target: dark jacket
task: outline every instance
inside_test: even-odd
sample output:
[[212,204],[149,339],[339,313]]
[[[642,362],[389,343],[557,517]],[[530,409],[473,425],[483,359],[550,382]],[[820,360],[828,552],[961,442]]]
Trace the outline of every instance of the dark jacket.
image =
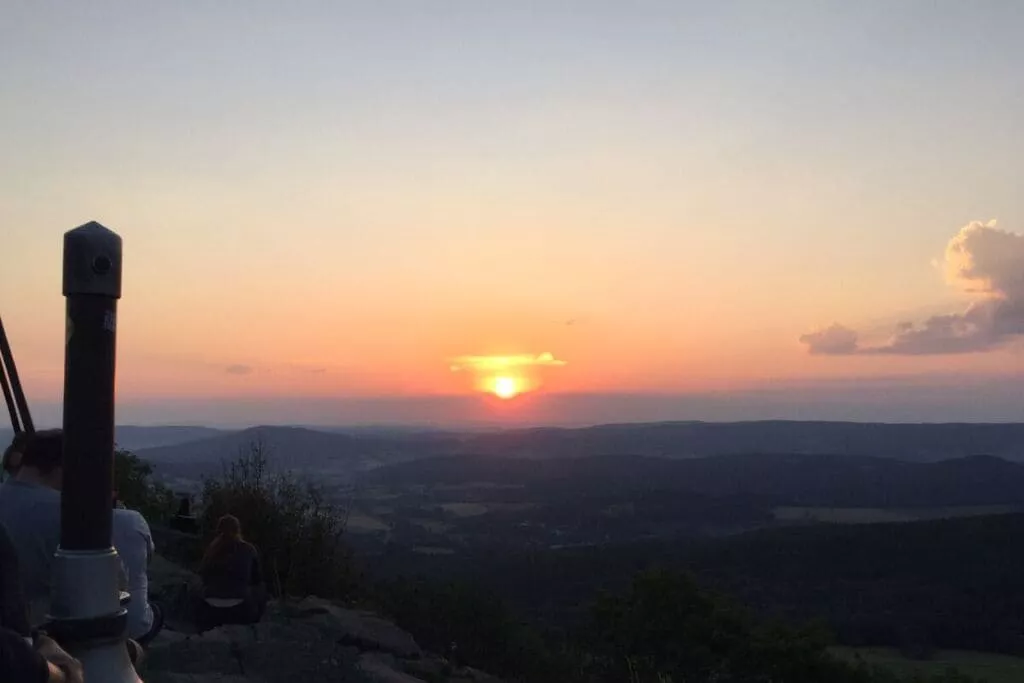
[[245,541],[233,541],[218,550],[217,556],[206,562],[200,571],[204,589],[204,598],[245,599],[251,597],[253,588],[262,585],[263,581],[257,550],[253,545]]

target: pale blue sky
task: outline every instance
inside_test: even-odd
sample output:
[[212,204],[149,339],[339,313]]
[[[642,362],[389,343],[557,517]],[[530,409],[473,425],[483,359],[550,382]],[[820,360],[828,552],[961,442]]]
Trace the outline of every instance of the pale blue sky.
[[[898,320],[962,310],[967,300],[934,267],[948,241],[969,221],[996,219],[1005,230],[1023,232],[1024,4],[1016,2],[126,2],[8,2],[0,24],[0,246],[12,258],[0,273],[0,309],[22,350],[25,379],[37,396],[59,400],[61,302],[59,298],[59,233],[92,218],[124,234],[127,252],[120,386],[125,401],[174,397],[422,395],[465,391],[447,372],[447,356],[551,351],[569,365],[550,380],[552,392],[682,392],[749,390],[766,382],[955,372],[977,377],[1020,372],[1019,347],[954,357],[809,358],[797,340],[803,332],[837,321],[880,334]],[[327,372],[285,380],[281,368],[307,365]],[[222,368],[239,363],[274,375],[227,376]],[[553,322],[581,320],[571,333]]]

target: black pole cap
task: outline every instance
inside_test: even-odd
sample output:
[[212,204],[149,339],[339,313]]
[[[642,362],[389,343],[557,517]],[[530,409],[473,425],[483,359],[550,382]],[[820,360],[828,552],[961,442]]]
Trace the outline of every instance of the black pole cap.
[[99,295],[119,299],[121,295],[122,263],[122,241],[120,236],[97,222],[93,221],[66,232],[64,236],[63,291],[64,296],[83,294]]

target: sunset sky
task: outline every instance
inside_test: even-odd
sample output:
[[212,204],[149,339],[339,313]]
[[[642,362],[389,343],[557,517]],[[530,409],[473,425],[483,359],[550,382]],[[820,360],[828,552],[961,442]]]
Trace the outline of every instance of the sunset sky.
[[[60,402],[63,366],[62,232],[93,219],[124,237],[124,287],[119,326],[119,422],[578,421],[775,417],[865,419],[1021,419],[1024,411],[1024,49],[1024,4],[1013,2],[606,2],[590,1],[251,2],[8,2],[0,24],[0,306],[30,398],[48,416]],[[503,403],[486,398],[483,385],[504,373],[522,382],[523,396]]]

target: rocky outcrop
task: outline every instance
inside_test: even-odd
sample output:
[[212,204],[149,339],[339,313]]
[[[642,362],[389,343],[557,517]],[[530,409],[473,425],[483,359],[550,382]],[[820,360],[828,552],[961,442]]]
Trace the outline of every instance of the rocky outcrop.
[[375,683],[422,683],[423,679],[418,678],[399,670],[402,666],[396,666],[397,662],[393,657],[386,657],[376,653],[361,654],[356,666],[357,671],[368,681]]
[[200,634],[191,629],[187,618],[175,613],[174,607],[186,584],[195,580],[191,574],[158,557],[150,574],[151,591],[169,605],[168,626],[150,645],[141,673],[146,683],[293,683],[297,681],[351,681],[357,683],[501,683],[497,679],[472,669],[454,667],[443,658],[423,652],[411,634],[373,613],[349,608],[327,600],[311,597],[300,600],[271,602],[263,621],[253,626],[226,625]]
[[326,631],[337,637],[339,643],[353,646],[364,651],[381,651],[407,658],[416,658],[422,656],[422,651],[411,635],[389,622],[369,612],[346,609],[316,597],[310,597],[303,600],[295,606],[297,615],[317,624]]

